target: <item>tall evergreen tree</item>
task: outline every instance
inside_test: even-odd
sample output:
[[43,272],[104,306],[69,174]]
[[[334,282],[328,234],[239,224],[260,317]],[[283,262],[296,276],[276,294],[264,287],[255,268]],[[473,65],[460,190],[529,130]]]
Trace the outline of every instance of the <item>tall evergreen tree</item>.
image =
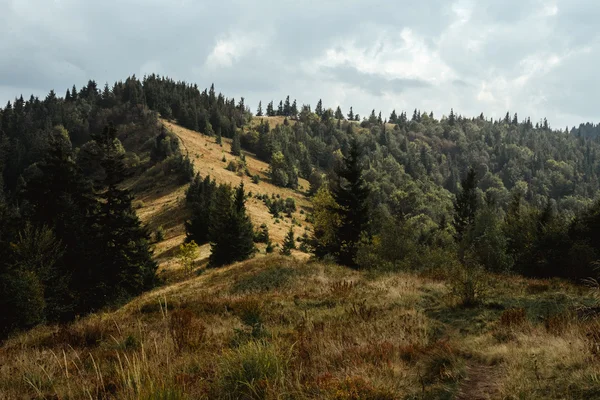
[[338,106],[333,117],[339,121],[344,119],[344,116],[341,110],[340,106]]
[[216,143],[221,146],[222,146],[222,136],[221,127],[219,126],[217,127],[216,136]]
[[341,220],[341,224],[337,232],[337,243],[335,253],[338,262],[343,265],[356,266],[355,258],[359,241],[368,224],[368,202],[369,190],[362,176],[362,169],[360,159],[360,151],[357,139],[353,136],[348,153],[344,158],[342,165],[337,169],[332,190],[333,198],[339,207],[338,212]]
[[[91,307],[104,305],[118,299],[134,296],[153,286],[155,282],[157,265],[152,258],[152,251],[149,245],[150,236],[147,229],[143,227],[132,206],[132,197],[126,189],[119,188],[126,176],[124,160],[125,153],[116,135],[115,127],[108,125],[101,134],[93,136],[101,150],[101,163],[105,176],[100,188],[100,209],[96,219],[98,227],[97,241],[104,245],[97,257],[102,270],[93,272],[92,276],[96,278],[96,296],[89,299]],[[99,298],[103,300],[99,304],[95,304]]]
[[270,101],[267,106],[266,112],[267,116],[271,117],[276,115],[275,114],[273,105],[273,101]]
[[320,117],[322,117],[324,110],[322,105],[322,101],[320,98],[315,108],[315,114],[316,114]]
[[289,117],[291,114],[291,106],[290,99],[289,95],[288,95],[283,106],[282,115]]
[[243,183],[236,190],[234,195],[231,187],[227,185],[222,185],[217,188],[211,219],[210,237],[211,245],[211,254],[209,260],[209,264],[214,267],[225,265],[238,261],[242,261],[252,256],[255,250],[254,241],[254,231],[252,223],[249,217],[246,213],[245,200],[245,195]]
[[239,132],[236,130],[233,137],[231,147],[231,154],[235,156],[240,156],[241,154],[241,144]]
[[203,244],[209,242],[209,228],[211,225],[211,212],[214,206],[213,203],[217,186],[215,181],[210,179],[210,176],[206,176],[203,180],[198,173],[187,190],[186,197],[186,203],[191,212],[191,219],[185,222],[186,232],[186,241],[194,241],[199,244]]
[[453,223],[456,233],[456,241],[460,243],[463,239],[468,231],[474,224],[479,202],[476,190],[478,184],[476,174],[473,168],[470,168],[465,177],[461,182],[461,189],[454,203],[454,218]]
[[260,100],[259,103],[257,110],[256,116],[261,117],[263,116],[262,103]]
[[353,121],[354,120],[354,116],[353,109],[354,108],[350,107],[350,110],[347,116],[349,121]]

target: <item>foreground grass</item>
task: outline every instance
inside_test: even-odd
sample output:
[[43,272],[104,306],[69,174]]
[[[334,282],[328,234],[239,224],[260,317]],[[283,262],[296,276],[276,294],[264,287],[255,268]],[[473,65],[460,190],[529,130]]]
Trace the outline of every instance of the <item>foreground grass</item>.
[[217,270],[210,270],[197,277],[150,292],[114,312],[91,316],[67,326],[41,327],[6,341],[0,348],[0,398],[95,399],[397,399],[505,398],[512,399],[600,399],[600,326],[592,310],[582,311],[591,301],[586,290],[560,281],[535,281],[512,277],[494,277],[485,301],[477,307],[465,308],[457,306],[443,274],[421,275],[413,273],[369,274],[325,264],[303,262],[273,255]]

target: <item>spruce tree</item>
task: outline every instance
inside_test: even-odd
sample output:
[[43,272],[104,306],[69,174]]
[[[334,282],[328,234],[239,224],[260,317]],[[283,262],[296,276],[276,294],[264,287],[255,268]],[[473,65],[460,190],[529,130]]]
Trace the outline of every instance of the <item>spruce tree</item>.
[[277,116],[282,116],[284,115],[283,110],[283,101],[280,101],[277,111]]
[[220,185],[216,191],[211,218],[210,237],[211,245],[211,254],[209,260],[209,265],[216,267],[232,263],[238,261],[242,261],[252,256],[255,251],[254,240],[254,231],[252,223],[248,215],[246,214],[244,185],[242,183],[236,190],[234,195],[231,187],[227,185]]
[[42,281],[46,306],[46,318],[52,321],[71,319],[77,309],[84,312],[88,310],[77,305],[75,300],[91,290],[94,284],[88,280],[81,278],[81,273],[87,268],[93,268],[95,259],[94,247],[100,244],[94,242],[93,237],[94,216],[98,206],[91,184],[84,178],[74,160],[74,154],[68,133],[63,127],[57,127],[52,130],[49,142],[49,148],[44,158],[36,167],[36,172],[27,179],[21,200],[24,217],[28,219],[35,228],[49,227],[53,229],[56,239],[65,247],[66,251],[55,264]]
[[291,106],[289,94],[286,98],[283,108],[282,113],[283,116],[289,117],[291,114]]
[[334,117],[335,118],[339,121],[344,119],[344,116],[341,110],[340,106],[338,106],[335,112]]
[[340,264],[348,266],[356,266],[355,258],[359,241],[368,224],[368,202],[369,190],[362,176],[362,169],[360,159],[360,151],[357,139],[353,136],[348,153],[344,158],[342,165],[338,167],[332,188],[333,198],[339,207],[338,211],[341,223],[336,236],[337,241],[335,255]]
[[273,101],[272,101],[268,103],[266,111],[266,115],[270,117],[274,116],[275,114],[273,105]]
[[354,108],[350,107],[350,110],[347,116],[349,121],[353,121],[354,120],[354,116],[353,109]]
[[390,123],[392,123],[396,124],[398,122],[398,118],[395,109],[394,109],[390,115],[389,120]]
[[222,138],[221,127],[219,126],[217,127],[216,138],[216,144],[222,146]]
[[296,248],[294,234],[293,226],[290,226],[290,228],[284,240],[281,252],[281,254],[288,256],[292,255],[291,254],[291,250]]
[[241,154],[241,145],[239,132],[237,130],[234,134],[231,146],[231,154],[235,156],[240,156]]
[[186,234],[186,241],[194,241],[199,244],[203,244],[209,242],[209,228],[211,224],[211,211],[213,208],[213,203],[217,185],[215,181],[210,179],[210,176],[206,176],[203,180],[198,173],[190,185],[186,194],[186,203],[191,212],[191,219],[185,222]]
[[322,117],[324,110],[323,111],[322,101],[320,98],[319,100],[316,107],[315,108],[315,114],[316,114],[320,117]]
[[298,115],[298,111],[297,104],[296,100],[294,99],[293,103],[292,103],[290,115],[293,119],[296,119]]
[[261,117],[263,116],[262,103],[263,102],[259,101],[259,105],[258,106],[256,115],[257,117]]
[[[116,136],[115,127],[108,125],[101,134],[93,137],[100,146],[102,158],[101,165],[104,170],[105,177],[99,189],[100,209],[96,219],[98,226],[97,241],[103,245],[101,251],[96,257],[102,269],[92,274],[96,279],[96,297],[90,299],[90,305],[94,308],[118,299],[134,296],[153,286],[155,282],[157,265],[152,258],[152,251],[149,244],[150,238],[149,232],[143,227],[132,206],[132,197],[128,191],[119,187],[125,178],[124,151]],[[100,297],[102,302],[96,304]]]
[[460,243],[474,223],[479,203],[476,190],[478,185],[476,174],[473,168],[470,168],[465,177],[461,182],[461,189],[454,203],[454,218],[453,223],[456,234],[456,241]]

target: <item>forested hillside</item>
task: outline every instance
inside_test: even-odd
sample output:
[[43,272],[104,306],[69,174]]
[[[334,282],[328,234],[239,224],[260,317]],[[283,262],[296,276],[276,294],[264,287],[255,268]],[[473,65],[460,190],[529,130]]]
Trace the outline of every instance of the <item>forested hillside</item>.
[[[292,228],[282,250],[287,254],[298,245],[316,256],[357,268],[391,270],[445,268],[454,265],[537,276],[559,276],[578,279],[594,275],[594,262],[600,258],[596,224],[600,216],[600,206],[597,202],[600,144],[594,124],[583,124],[572,131],[551,129],[547,120],[536,123],[507,113],[505,119],[467,118],[450,110],[447,117],[414,110],[410,118],[405,111],[393,111],[387,119],[374,110],[363,119],[351,108],[346,115],[339,107],[329,108],[319,100],[314,108],[287,99],[276,107],[269,101],[264,114],[260,103],[255,117],[243,100],[228,99],[211,88],[202,91],[196,86],[151,74],[140,81],[134,76],[101,89],[92,80],[79,91],[74,85],[61,97],[51,91],[44,100],[19,98],[0,109],[0,167],[2,181],[0,242],[3,306],[12,312],[4,314],[3,332],[45,321],[64,320],[127,299],[156,284],[156,270],[149,233],[136,216],[129,190],[147,190],[159,185],[161,176],[172,176],[181,184],[194,181],[187,194],[186,242],[211,243],[211,265],[218,266],[253,256],[255,249],[253,241],[263,242],[272,251],[267,228],[254,226],[246,214],[246,204],[254,194],[253,203],[262,202],[277,223],[280,213],[288,215],[291,228],[297,223],[295,201],[259,193],[261,178],[281,187],[299,190],[299,178],[311,182],[305,193],[312,203],[312,212],[304,217],[315,229],[296,239]],[[258,193],[247,193],[243,185],[216,184],[209,169],[194,177],[193,163],[160,117],[214,139],[216,146],[229,138],[223,167],[251,181]],[[245,156],[250,153],[270,164],[265,176],[250,172]],[[161,173],[126,184],[149,171]],[[34,293],[25,300],[22,293]]]
[[[213,91],[201,94],[191,86],[166,80],[141,82],[132,77],[100,90],[93,80],[80,90],[73,86],[61,98],[52,90],[44,100],[32,97],[26,102],[21,96],[0,110],[0,248],[0,337],[16,329],[30,327],[41,322],[65,321],[112,304],[118,304],[154,286],[157,282],[149,231],[140,223],[132,204],[132,194],[124,182],[154,170],[150,184],[157,186],[174,181],[185,183],[193,178],[192,163],[180,148],[179,140],[159,123],[158,116],[148,105],[159,107],[164,105],[179,119],[191,104],[203,105],[208,115],[214,116],[218,132],[222,129],[229,134],[245,117],[245,113]],[[137,179],[133,189],[143,186],[144,180]],[[161,176],[169,178],[161,182]]]

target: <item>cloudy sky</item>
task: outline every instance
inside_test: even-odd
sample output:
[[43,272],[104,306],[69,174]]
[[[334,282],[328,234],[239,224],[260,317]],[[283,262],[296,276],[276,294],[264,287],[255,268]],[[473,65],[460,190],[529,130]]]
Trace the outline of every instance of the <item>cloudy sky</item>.
[[362,116],[374,108],[387,116],[392,109],[433,111],[435,115],[448,114],[451,107],[463,115],[503,116],[507,111],[538,120],[546,116],[554,128],[586,121],[600,122],[598,64],[600,60],[600,3],[594,0],[429,0],[416,1],[364,0],[219,0],[0,0],[0,100],[2,104],[20,94],[44,96],[52,88],[61,94],[74,83],[79,87],[92,78],[101,84],[154,72],[207,87],[213,81],[217,89],[236,99],[243,95],[254,110],[259,101],[278,100],[289,94],[301,103],[315,104],[320,97],[328,108],[340,105],[346,113],[351,105]]

